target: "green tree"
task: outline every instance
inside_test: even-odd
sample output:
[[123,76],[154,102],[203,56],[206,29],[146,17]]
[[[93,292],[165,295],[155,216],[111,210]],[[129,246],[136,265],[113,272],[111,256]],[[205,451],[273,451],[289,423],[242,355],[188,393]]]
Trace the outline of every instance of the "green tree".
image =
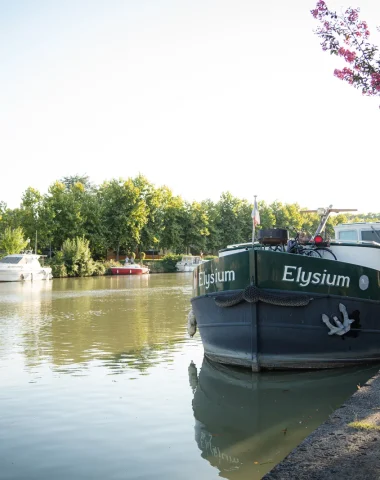
[[133,184],[139,189],[141,200],[145,201],[146,209],[146,221],[141,228],[140,237],[140,251],[156,247],[159,243],[163,227],[164,209],[164,202],[166,193],[165,188],[156,188],[142,175],[140,174],[132,180]]
[[91,252],[89,246],[89,241],[83,238],[77,237],[75,239],[66,239],[62,246],[62,257],[68,276],[75,276],[79,277],[92,275],[95,269],[95,265],[91,256]]
[[83,237],[91,237],[93,248],[102,249],[99,245],[102,241],[102,230],[99,224],[102,222],[101,211],[101,204],[96,192],[87,189],[80,181],[68,186],[58,181],[49,187],[49,189],[43,205],[43,211],[39,216],[43,218],[44,224],[44,229],[51,234],[51,242],[53,250],[58,250],[61,246],[66,238]]
[[0,249],[6,252],[6,254],[15,254],[19,253],[26,248],[29,242],[24,237],[24,233],[21,227],[13,229],[7,227],[0,237]]
[[[274,225],[275,227],[276,221],[276,217],[273,212],[272,208],[264,201],[259,201],[258,203],[258,207],[260,214],[260,225],[256,227],[258,228],[267,229],[273,228]],[[253,210],[253,205],[252,208]]]
[[182,252],[191,253],[189,252],[198,253],[205,249],[206,239],[209,234],[208,225],[209,224],[207,214],[198,202],[189,203],[185,202],[179,213],[178,219],[181,226],[181,231],[180,235],[181,239],[180,244],[180,249]]
[[230,192],[223,192],[217,205],[218,211],[217,227],[219,231],[219,241],[218,248],[223,248],[230,244],[242,243],[249,242],[252,237],[252,216],[251,218],[252,206],[246,201],[233,196]]
[[160,235],[160,245],[164,250],[172,250],[176,253],[181,253],[181,251],[184,247],[182,233],[184,227],[185,211],[185,204],[183,200],[180,196],[174,196],[168,188],[164,193],[164,197],[163,201],[164,207],[164,214],[162,224],[162,231]]
[[220,247],[220,231],[219,212],[216,204],[212,200],[208,199],[201,202],[201,208],[207,217],[208,221],[207,230],[208,228],[209,235],[205,236],[205,244],[204,249],[201,250],[206,253],[217,254],[218,250]]
[[85,175],[80,175],[76,174],[76,175],[64,177],[63,178],[59,180],[59,182],[64,184],[65,185],[67,189],[69,189],[73,186],[78,183],[82,184],[86,190],[90,190],[92,188],[92,184],[90,181],[89,176]]
[[141,195],[140,189],[136,187],[131,179],[125,180],[121,179],[115,180],[109,182],[105,182],[101,187],[100,192],[103,204],[103,219],[105,230],[105,235],[107,247],[113,248],[116,252],[116,259],[119,260],[120,249],[134,251],[140,243],[141,235],[141,230],[146,223],[148,214],[146,204]]

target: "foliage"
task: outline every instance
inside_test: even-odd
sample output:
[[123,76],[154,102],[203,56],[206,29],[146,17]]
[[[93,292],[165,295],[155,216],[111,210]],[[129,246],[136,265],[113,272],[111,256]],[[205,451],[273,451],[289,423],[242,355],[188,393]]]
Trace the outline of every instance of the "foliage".
[[93,271],[92,275],[96,276],[103,275],[106,273],[106,265],[103,263],[105,262],[97,261],[93,263]]
[[177,270],[176,263],[181,260],[182,255],[170,254],[166,254],[161,260],[162,265],[165,272],[176,272]]
[[67,277],[67,270],[65,265],[64,262],[63,251],[58,251],[52,260],[49,261],[49,263],[50,267],[51,265],[53,278],[58,278]]
[[171,250],[179,254],[183,247],[183,233],[185,214],[185,205],[183,199],[178,196],[173,196],[171,190],[166,189],[164,193],[164,200],[163,198],[165,213],[162,223],[162,227],[160,239],[160,246],[165,250]]
[[83,238],[77,237],[73,239],[66,239],[62,246],[63,261],[66,268],[68,276],[74,276],[78,277],[89,276],[93,274],[95,270],[95,265],[91,256],[91,252],[89,246],[89,241]]
[[182,249],[189,253],[191,248],[197,251],[206,249],[206,239],[210,234],[208,229],[209,221],[207,213],[202,209],[202,205],[196,201],[191,204],[185,202],[181,217],[182,227],[181,235],[182,241]]
[[8,226],[0,237],[0,250],[6,251],[6,254],[15,254],[19,253],[27,247],[29,243],[27,239],[25,241],[23,229],[20,227],[13,229]]
[[140,260],[143,261],[145,260],[146,256],[145,252],[140,252],[139,257],[140,255]]
[[150,247],[159,243],[163,227],[163,223],[165,212],[165,196],[168,189],[162,188],[156,188],[141,174],[131,181],[139,189],[141,198],[147,207],[146,221],[141,229],[140,236],[140,250],[149,249]]
[[[197,255],[202,251],[207,255],[216,255],[220,249],[230,244],[252,242],[252,204],[246,200],[235,197],[229,192],[224,192],[216,202],[209,199],[199,202],[186,202],[179,196],[174,196],[168,187],[155,187],[142,176],[126,180],[112,180],[101,185],[89,187],[74,177],[67,177],[64,182],[54,182],[49,188],[47,194],[43,195],[31,187],[25,191],[19,208],[10,209],[4,202],[0,202],[0,236],[4,235],[6,230],[22,228],[25,237],[31,238],[33,243],[37,230],[39,252],[47,254],[52,252],[57,273],[53,276],[64,275],[63,264],[68,275],[89,274],[96,264],[89,262],[89,272],[70,260],[59,263],[59,253],[63,244],[68,238],[72,241],[77,237],[88,242],[89,256],[97,260],[104,260],[110,247],[118,254],[124,251],[162,250],[166,253],[190,252]],[[314,234],[320,219],[315,213],[301,213],[303,206],[275,201],[271,203],[258,201],[261,223],[255,229],[276,227],[288,229],[291,237],[298,231],[304,231],[309,235]],[[331,216],[326,227],[327,236],[334,237],[333,227],[338,223],[354,221],[380,221],[380,213],[373,212],[359,215],[350,214]],[[97,267],[94,272],[101,270]]]
[[216,230],[219,238],[215,241],[218,250],[230,244],[248,242],[252,237],[252,217],[251,219],[252,206],[247,201],[232,196],[231,192],[226,192],[222,194],[220,199],[216,206],[217,213],[216,222]]
[[322,41],[321,45],[323,50],[340,57],[351,66],[341,69],[335,69],[334,74],[336,77],[361,90],[364,95],[372,96],[376,96],[380,95],[380,57],[378,51],[378,47],[369,42],[370,32],[368,28],[367,22],[359,19],[360,8],[348,8],[341,14],[337,14],[336,12],[329,9],[323,0],[319,0],[316,5],[315,9],[311,11],[313,17],[320,21],[321,25],[315,32]]
[[104,225],[105,237],[106,246],[112,248],[116,251],[116,258],[118,261],[121,247],[134,251],[140,242],[141,230],[147,221],[147,206],[142,198],[140,189],[135,185],[131,179],[127,180],[119,179],[104,183],[100,189],[100,193],[103,204],[102,220]]
[[80,175],[76,174],[76,175],[65,177],[64,177],[59,181],[62,183],[69,189],[73,186],[78,183],[82,184],[84,188],[88,189],[92,187],[92,185],[88,176],[84,174],[85,175]]
[[162,259],[157,259],[153,260],[150,259],[145,261],[145,266],[149,267],[150,273],[165,273],[166,271],[163,264]]

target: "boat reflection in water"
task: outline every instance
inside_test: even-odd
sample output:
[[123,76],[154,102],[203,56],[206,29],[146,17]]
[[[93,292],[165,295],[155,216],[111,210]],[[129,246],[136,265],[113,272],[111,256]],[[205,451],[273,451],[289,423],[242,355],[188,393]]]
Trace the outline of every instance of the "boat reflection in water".
[[253,373],[247,370],[221,365],[204,358],[199,375],[193,362],[189,367],[189,381],[194,393],[193,406],[195,421],[195,438],[203,458],[220,471],[219,475],[224,478],[233,479],[259,479],[279,462],[318,426],[356,390],[358,385],[362,385],[379,370],[378,366],[364,366],[351,368],[305,372],[279,372]]

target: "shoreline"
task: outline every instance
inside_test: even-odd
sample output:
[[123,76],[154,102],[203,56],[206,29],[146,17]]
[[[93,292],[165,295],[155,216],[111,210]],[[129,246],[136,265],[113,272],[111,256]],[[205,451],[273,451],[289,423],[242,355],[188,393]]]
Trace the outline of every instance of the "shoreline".
[[362,478],[366,480],[380,480],[380,371],[370,379],[337,409],[329,416],[327,420],[305,439],[277,465],[263,477],[263,480],[325,480],[330,479],[345,480]]

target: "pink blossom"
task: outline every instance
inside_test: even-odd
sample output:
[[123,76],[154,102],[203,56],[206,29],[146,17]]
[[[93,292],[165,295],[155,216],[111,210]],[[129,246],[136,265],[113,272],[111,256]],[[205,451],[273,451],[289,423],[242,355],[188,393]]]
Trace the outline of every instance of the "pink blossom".
[[334,76],[360,89],[364,95],[373,96],[380,95],[380,53],[377,47],[368,42],[368,38],[370,34],[367,22],[360,20],[359,15],[360,9],[348,8],[345,12],[340,14],[328,8],[324,0],[318,0],[315,9],[311,11],[312,15],[321,23],[315,32],[321,40],[321,46],[324,51],[329,51],[336,54],[341,57],[349,64],[351,68],[335,69]]
[[338,51],[338,55],[344,57],[347,62],[349,63],[353,63],[356,57],[356,53],[354,52],[349,51],[348,49],[344,49],[343,47],[340,47]]
[[334,75],[338,78],[342,80],[344,80],[351,84],[353,83],[353,72],[352,70],[348,68],[345,68],[342,70],[335,69],[334,71]]
[[375,90],[380,91],[380,73],[372,73],[371,76],[371,85]]
[[350,9],[346,10],[346,15],[348,15],[348,20],[353,23],[357,21],[358,19],[358,10],[353,9]]

